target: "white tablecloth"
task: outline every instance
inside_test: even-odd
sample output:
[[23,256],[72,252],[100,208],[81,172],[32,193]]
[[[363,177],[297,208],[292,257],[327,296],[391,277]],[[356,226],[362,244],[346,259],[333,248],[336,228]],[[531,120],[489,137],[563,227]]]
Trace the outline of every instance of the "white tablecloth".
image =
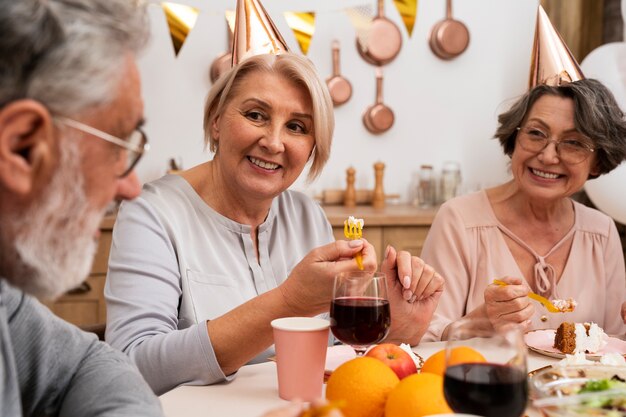
[[[278,397],[276,366],[274,361],[260,364],[245,366],[240,369],[233,382],[208,386],[181,386],[159,397],[166,417],[259,417],[266,411],[288,403]],[[528,352],[528,371],[556,363],[559,360]],[[413,349],[425,359],[434,353],[444,348],[445,342],[423,343]],[[528,416],[539,415],[528,409]]]

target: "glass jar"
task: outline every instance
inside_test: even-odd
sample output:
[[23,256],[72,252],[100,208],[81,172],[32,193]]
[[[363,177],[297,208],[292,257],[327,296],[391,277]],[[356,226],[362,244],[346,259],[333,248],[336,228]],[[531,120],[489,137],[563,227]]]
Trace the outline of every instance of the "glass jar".
[[440,181],[440,199],[442,203],[454,197],[458,194],[461,180],[460,166],[458,162],[450,161],[444,163]]
[[435,182],[433,174],[433,169],[432,165],[421,165],[420,169],[418,189],[418,203],[421,208],[425,208],[433,206],[435,203]]

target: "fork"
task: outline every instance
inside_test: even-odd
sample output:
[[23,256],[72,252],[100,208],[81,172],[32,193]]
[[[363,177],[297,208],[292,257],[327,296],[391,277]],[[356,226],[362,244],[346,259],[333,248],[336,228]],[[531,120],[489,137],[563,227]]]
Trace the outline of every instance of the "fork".
[[[566,311],[564,311],[556,307],[550,300],[531,291],[530,290],[528,297],[542,304],[549,312],[554,313],[562,313]],[[500,286],[505,286],[509,285],[506,282],[496,279],[492,282]]]
[[[349,239],[353,240],[362,238],[362,221],[356,221],[352,215],[350,218],[344,221],[344,236]],[[364,270],[362,258],[362,253],[360,250],[355,256],[356,263],[359,270]]]

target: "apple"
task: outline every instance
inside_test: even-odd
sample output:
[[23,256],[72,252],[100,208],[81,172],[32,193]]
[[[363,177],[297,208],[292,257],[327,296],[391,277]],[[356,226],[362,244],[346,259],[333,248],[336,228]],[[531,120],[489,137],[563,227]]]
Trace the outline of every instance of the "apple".
[[384,343],[375,346],[368,350],[365,355],[380,360],[388,366],[395,372],[399,379],[401,379],[417,372],[417,368],[413,359],[407,352],[397,345],[390,343]]

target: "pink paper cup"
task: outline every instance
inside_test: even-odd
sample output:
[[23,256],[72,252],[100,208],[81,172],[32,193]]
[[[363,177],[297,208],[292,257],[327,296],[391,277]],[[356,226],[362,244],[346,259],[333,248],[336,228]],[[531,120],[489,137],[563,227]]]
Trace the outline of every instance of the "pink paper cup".
[[322,396],[323,380],[330,324],[328,320],[308,317],[288,317],[273,320],[271,324],[273,329],[277,368],[279,396],[283,399],[288,400],[299,399],[303,401],[312,401]]

